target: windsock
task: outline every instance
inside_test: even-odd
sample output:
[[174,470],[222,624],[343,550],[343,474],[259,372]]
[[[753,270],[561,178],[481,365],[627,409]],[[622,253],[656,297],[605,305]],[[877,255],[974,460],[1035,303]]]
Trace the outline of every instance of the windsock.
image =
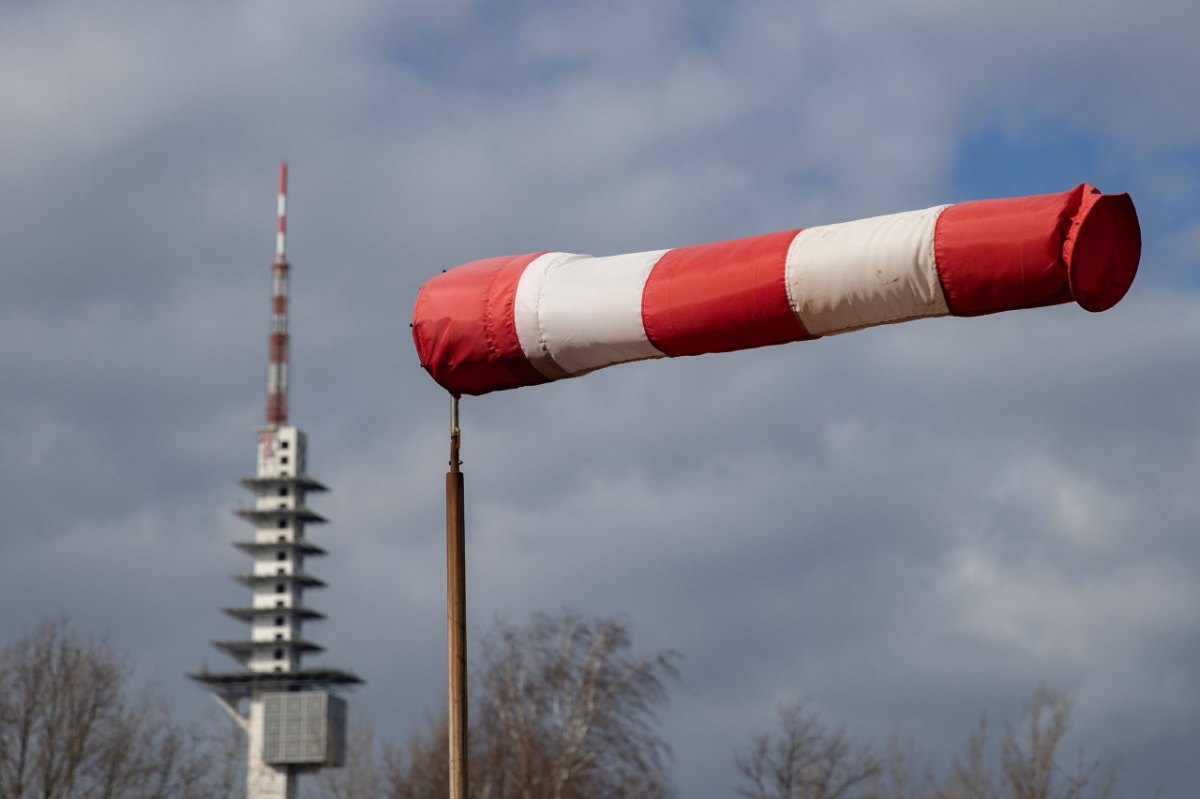
[[412,333],[421,364],[451,395],[477,395],[582,375],[613,364],[646,359],[720,352],[807,340],[872,326],[936,316],[972,316],[1069,302],[1098,313],[1113,306],[1127,293],[1140,260],[1140,230],[1134,205],[1127,194],[1107,195],[1083,183],[1064,193],[967,202],[703,245],[604,257],[548,252],[483,259],[445,271],[422,285],[414,305]]

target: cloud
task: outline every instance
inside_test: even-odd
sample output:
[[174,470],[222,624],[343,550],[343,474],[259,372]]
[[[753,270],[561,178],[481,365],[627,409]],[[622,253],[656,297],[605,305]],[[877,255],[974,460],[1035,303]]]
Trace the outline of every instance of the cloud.
[[1191,3],[968,7],[934,0],[914,4],[516,3],[504,15],[483,3],[227,4],[14,5],[0,34],[0,242],[0,476],[8,526],[0,542],[1,630],[61,608],[103,628],[196,713],[207,700],[180,676],[214,654],[204,641],[237,633],[215,610],[240,596],[225,575],[246,565],[227,544],[248,532],[226,510],[244,499],[231,479],[251,470],[253,427],[261,419],[275,161],[292,160],[289,249],[293,262],[293,412],[311,438],[313,472],[335,490],[312,501],[333,523],[314,533],[332,556],[313,566],[331,587],[313,600],[331,619],[312,632],[336,662],[369,678],[359,697],[386,734],[398,737],[442,701],[441,480],[447,405],[408,349],[408,306],[421,280],[462,260],[549,247],[602,255],[719,239],[965,199],[994,185],[1040,192],[1065,172],[1135,192],[1147,239],[1141,276],[1126,302],[1101,316],[1061,307],[981,319],[930,321],[754,352],[628,366],[541,388],[465,402],[472,628],[562,606],[630,615],[639,647],[682,650],[685,682],[666,718],[684,796],[724,796],[732,753],[772,719],[777,702],[806,694],[831,721],[874,736],[907,725],[940,751],[957,744],[980,710],[1007,718],[1043,678],[1075,692],[1081,739],[1127,753],[1133,787],[1187,770],[1167,741],[1195,738],[1195,645],[1184,609],[1195,606],[1196,340],[1200,319],[1194,294],[1197,88]]

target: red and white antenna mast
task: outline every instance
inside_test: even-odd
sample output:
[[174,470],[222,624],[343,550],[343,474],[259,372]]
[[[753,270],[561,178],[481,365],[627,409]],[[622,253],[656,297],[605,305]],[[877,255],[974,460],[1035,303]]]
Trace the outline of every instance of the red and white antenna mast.
[[287,408],[288,386],[288,297],[289,265],[285,252],[286,225],[287,164],[281,161],[277,210],[276,254],[272,265],[273,281],[272,313],[269,340],[268,393],[266,421],[269,426],[286,425],[288,417]]

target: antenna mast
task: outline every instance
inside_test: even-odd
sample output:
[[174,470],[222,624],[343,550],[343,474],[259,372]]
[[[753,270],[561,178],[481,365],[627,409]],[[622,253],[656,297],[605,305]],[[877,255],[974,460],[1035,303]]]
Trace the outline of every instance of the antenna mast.
[[288,367],[288,301],[289,265],[285,252],[286,226],[287,164],[281,161],[280,168],[277,214],[276,253],[272,266],[273,280],[272,314],[269,341],[268,393],[266,420],[268,426],[287,425]]

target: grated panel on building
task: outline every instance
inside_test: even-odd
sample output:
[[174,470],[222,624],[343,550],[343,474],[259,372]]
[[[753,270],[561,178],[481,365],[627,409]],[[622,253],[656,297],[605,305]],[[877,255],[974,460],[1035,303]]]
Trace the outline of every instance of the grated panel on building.
[[345,716],[345,700],[324,691],[301,691],[297,692],[273,692],[263,694],[264,731],[263,744],[263,762],[274,765],[297,764],[340,766],[344,758]]

